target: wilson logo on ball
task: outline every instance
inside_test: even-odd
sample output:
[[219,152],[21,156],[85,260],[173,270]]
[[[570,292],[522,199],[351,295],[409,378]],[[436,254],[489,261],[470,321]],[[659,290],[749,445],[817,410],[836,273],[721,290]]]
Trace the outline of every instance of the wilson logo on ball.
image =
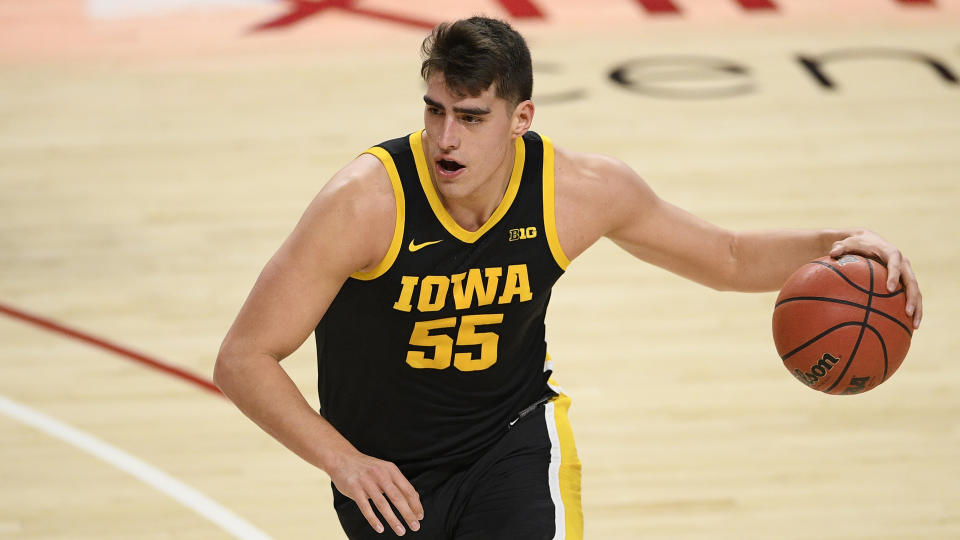
[[810,367],[808,372],[805,373],[799,369],[794,369],[794,376],[801,381],[811,387],[815,386],[841,359],[828,353],[824,353],[819,362]]

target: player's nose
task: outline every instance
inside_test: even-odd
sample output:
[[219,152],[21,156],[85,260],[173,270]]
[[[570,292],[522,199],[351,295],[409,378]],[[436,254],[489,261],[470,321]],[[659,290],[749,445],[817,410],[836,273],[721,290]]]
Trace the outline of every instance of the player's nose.
[[456,123],[453,118],[448,117],[443,121],[438,138],[438,144],[441,149],[446,150],[455,149],[459,147],[460,141]]

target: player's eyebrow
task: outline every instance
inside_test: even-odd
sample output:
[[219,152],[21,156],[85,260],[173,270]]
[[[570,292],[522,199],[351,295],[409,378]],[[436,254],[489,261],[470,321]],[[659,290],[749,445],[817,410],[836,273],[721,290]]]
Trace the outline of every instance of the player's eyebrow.
[[[455,113],[462,114],[466,114],[476,116],[482,116],[490,113],[491,109],[480,107],[460,107],[454,106],[453,109]],[[426,105],[442,110],[446,107],[427,96],[424,94],[423,99]]]

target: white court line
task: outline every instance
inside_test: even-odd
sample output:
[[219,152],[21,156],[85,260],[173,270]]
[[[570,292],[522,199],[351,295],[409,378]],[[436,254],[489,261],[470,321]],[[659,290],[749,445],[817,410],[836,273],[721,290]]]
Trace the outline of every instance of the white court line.
[[139,459],[86,433],[0,395],[0,411],[15,420],[44,432],[51,436],[68,443],[133,476],[172,498],[218,526],[236,538],[247,540],[264,540],[270,537],[203,494]]

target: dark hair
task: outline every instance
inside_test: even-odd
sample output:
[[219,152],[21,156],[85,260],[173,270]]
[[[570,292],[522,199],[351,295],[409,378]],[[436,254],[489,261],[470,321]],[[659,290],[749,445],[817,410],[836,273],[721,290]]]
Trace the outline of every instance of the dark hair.
[[533,82],[531,57],[525,39],[506,22],[484,17],[472,17],[451,23],[440,23],[424,41],[421,48],[422,61],[421,74],[425,80],[437,73],[442,73],[449,88],[456,94],[475,96],[495,84],[495,95],[514,105],[531,98]]

